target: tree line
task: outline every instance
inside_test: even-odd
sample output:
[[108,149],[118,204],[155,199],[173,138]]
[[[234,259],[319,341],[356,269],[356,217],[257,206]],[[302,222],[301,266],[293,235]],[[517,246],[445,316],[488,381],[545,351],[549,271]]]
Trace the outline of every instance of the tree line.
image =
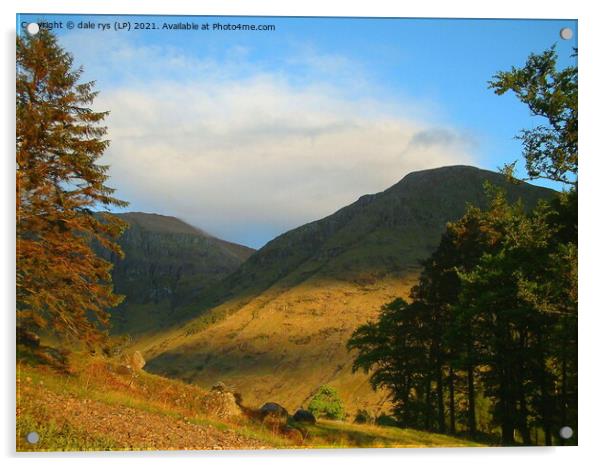
[[[520,133],[528,178],[548,178],[567,186],[551,200],[543,200],[530,212],[519,202],[509,203],[502,188],[486,185],[490,205],[483,209],[469,205],[463,217],[447,225],[436,250],[423,264],[423,271],[408,300],[398,298],[384,305],[377,321],[360,326],[348,341],[348,348],[356,352],[354,370],[370,371],[373,388],[383,387],[390,391],[396,419],[400,425],[454,434],[463,431],[474,439],[481,434],[498,435],[502,444],[564,444],[558,430],[564,426],[577,427],[577,68],[572,66],[556,72],[557,53],[553,47],[539,55],[531,55],[524,68],[498,73],[490,84],[499,95],[512,90],[536,115],[546,117],[548,124]],[[515,183],[513,162],[504,169]]]

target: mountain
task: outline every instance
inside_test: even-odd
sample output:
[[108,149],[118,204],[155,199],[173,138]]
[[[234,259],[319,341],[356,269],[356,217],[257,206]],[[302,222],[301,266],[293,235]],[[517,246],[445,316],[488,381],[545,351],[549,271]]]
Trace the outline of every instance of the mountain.
[[112,275],[116,292],[126,296],[125,302],[111,312],[112,332],[136,334],[159,330],[191,317],[196,308],[195,304],[204,293],[221,279],[235,271],[255,250],[243,246],[221,240],[174,217],[136,212],[115,214],[130,226],[118,240],[125,254],[125,259],[120,259],[114,255],[108,257],[114,264]]
[[198,316],[185,324],[158,335],[141,339],[138,344],[148,362],[146,370],[208,386],[219,380],[236,387],[251,405],[273,400],[292,410],[307,404],[313,392],[322,384],[332,385],[340,392],[347,409],[352,415],[359,407],[379,412],[387,402],[385,393],[371,391],[366,374],[351,374],[352,357],[344,346],[356,326],[376,317],[381,306],[396,296],[407,296],[421,269],[420,264],[436,247],[447,222],[461,217],[468,203],[484,207],[487,200],[483,186],[486,181],[504,188],[511,200],[521,199],[529,209],[540,199],[552,197],[553,191],[524,183],[511,184],[500,174],[466,166],[452,166],[408,174],[398,183],[381,193],[362,196],[357,201],[327,217],[292,230],[272,240],[198,301]]

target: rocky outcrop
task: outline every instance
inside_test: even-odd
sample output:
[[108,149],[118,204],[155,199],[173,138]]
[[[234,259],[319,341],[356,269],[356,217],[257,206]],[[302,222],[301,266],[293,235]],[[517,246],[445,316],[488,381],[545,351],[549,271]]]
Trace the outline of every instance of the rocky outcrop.
[[146,363],[146,362],[140,351],[135,351],[131,357],[130,360],[130,364],[134,370],[142,370]]
[[217,383],[201,401],[200,408],[203,413],[222,419],[234,419],[242,417],[243,413],[237,402],[235,394],[229,391],[223,383]]

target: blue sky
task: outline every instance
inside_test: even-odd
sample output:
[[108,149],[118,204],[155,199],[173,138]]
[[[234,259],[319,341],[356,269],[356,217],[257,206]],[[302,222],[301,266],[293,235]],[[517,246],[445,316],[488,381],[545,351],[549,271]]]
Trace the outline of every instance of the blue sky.
[[[495,96],[486,83],[498,71],[523,64],[531,52],[540,52],[556,42],[561,67],[573,63],[572,48],[577,46],[577,23],[573,20],[507,20],[179,17],[140,17],[21,15],[16,21],[63,21],[63,29],[56,29],[62,44],[85,69],[85,79],[95,79],[101,93],[96,104],[99,109],[110,109],[109,127],[112,144],[104,160],[111,165],[111,182],[121,196],[131,202],[129,209],[175,215],[222,238],[258,247],[288,229],[322,217],[366,194],[386,189],[410,171],[455,163],[468,163],[493,170],[520,157],[521,148],[515,134],[538,123],[513,95]],[[64,28],[66,21],[103,23],[128,22],[178,23],[267,24],[276,26],[276,31],[94,31]],[[559,30],[568,26],[575,32],[571,41],[560,40]]]

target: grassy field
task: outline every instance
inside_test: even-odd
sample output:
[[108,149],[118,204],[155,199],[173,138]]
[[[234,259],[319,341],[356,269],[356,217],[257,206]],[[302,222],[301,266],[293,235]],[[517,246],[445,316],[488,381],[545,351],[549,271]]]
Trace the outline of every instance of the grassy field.
[[356,424],[340,421],[319,420],[317,424],[308,429],[308,446],[320,448],[348,448],[363,447],[372,448],[383,447],[387,448],[396,447],[451,447],[484,446],[478,443],[444,435],[410,429],[402,429],[395,427],[390,427],[362,424]]
[[[478,446],[474,443],[457,438],[412,430],[320,420],[315,426],[301,427],[302,435],[291,438],[253,419],[241,418],[234,421],[226,421],[201,412],[200,402],[207,392],[197,386],[167,379],[141,371],[131,375],[120,375],[112,369],[111,362],[99,357],[85,358],[80,356],[73,359],[69,374],[43,366],[35,366],[22,361],[18,363],[17,394],[17,451],[143,450],[329,448],[367,447]],[[27,433],[34,431],[40,435],[40,441],[32,446],[25,439]]]

